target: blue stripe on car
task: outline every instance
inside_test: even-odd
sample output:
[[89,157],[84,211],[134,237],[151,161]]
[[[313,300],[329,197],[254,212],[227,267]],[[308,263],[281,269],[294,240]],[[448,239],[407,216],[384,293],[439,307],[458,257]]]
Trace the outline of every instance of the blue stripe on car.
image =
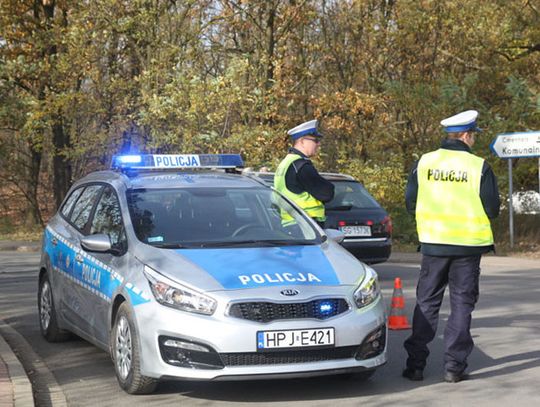
[[216,279],[224,288],[229,289],[249,288],[267,286],[302,285],[340,285],[339,280],[333,268],[319,246],[285,246],[287,247],[216,249],[181,249],[176,251],[203,269]]
[[[48,254],[53,268],[57,272],[61,273],[75,283],[81,286],[106,301],[110,302],[119,285],[123,283],[124,279],[114,270],[83,250],[78,249],[64,238],[47,227],[45,233],[45,250]],[[131,303],[135,306],[149,301],[142,291],[128,282],[125,286],[130,297]],[[77,263],[75,258],[78,254],[83,257],[82,263]],[[57,241],[56,247],[52,243],[53,236]]]

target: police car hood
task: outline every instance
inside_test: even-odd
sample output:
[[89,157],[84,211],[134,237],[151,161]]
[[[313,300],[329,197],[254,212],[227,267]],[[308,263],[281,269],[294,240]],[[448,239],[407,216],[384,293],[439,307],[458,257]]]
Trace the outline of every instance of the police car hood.
[[358,285],[365,275],[365,266],[332,240],[320,245],[285,246],[271,247],[182,249],[171,249],[147,248],[139,258],[144,263],[172,280],[203,291],[214,291],[259,288],[270,286],[325,286]]

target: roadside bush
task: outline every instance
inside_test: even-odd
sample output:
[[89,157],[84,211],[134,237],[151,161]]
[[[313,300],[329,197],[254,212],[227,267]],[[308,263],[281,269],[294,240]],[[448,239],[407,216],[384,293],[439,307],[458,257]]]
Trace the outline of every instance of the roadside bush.
[[[514,214],[514,246],[513,251],[533,251],[540,252],[540,214]],[[510,245],[509,218],[508,210],[503,210],[497,219],[492,221],[492,225],[494,234],[495,242],[498,252],[507,252],[511,250]]]
[[402,175],[403,171],[398,160],[390,159],[383,165],[372,162],[362,162],[358,160],[353,161],[343,162],[341,172],[351,175],[361,182],[383,207],[387,208],[397,208],[405,206],[404,199],[404,194],[406,182],[406,177]]
[[401,207],[386,208],[392,218],[393,226],[393,240],[400,245],[412,245],[416,246],[418,243],[418,237],[416,229],[416,224],[414,216],[409,214],[404,206],[399,206]]

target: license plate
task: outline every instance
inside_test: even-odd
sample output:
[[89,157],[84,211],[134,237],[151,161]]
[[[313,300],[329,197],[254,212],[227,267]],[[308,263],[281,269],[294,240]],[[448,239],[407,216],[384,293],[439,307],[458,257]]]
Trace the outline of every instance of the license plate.
[[276,349],[293,348],[318,347],[323,346],[334,346],[335,342],[334,337],[334,328],[323,328],[319,329],[291,330],[263,331],[257,332],[257,349],[260,350]]
[[371,236],[371,227],[369,226],[343,226],[339,228],[346,236]]

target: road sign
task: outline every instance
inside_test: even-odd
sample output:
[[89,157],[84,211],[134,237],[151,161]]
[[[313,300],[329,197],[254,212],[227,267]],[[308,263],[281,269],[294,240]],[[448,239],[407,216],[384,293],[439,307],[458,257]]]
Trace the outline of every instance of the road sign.
[[[526,157],[538,157],[539,167],[539,190],[540,188],[540,131],[530,132],[512,133],[500,134],[494,139],[490,145],[491,149],[497,157],[508,159],[509,196],[513,198],[512,165],[512,159]],[[513,205],[513,199],[509,198],[509,220],[510,246],[512,249],[514,244]]]
[[490,147],[494,154],[501,158],[539,157],[540,157],[540,131],[528,132],[515,133],[499,134],[493,141],[490,146]]

